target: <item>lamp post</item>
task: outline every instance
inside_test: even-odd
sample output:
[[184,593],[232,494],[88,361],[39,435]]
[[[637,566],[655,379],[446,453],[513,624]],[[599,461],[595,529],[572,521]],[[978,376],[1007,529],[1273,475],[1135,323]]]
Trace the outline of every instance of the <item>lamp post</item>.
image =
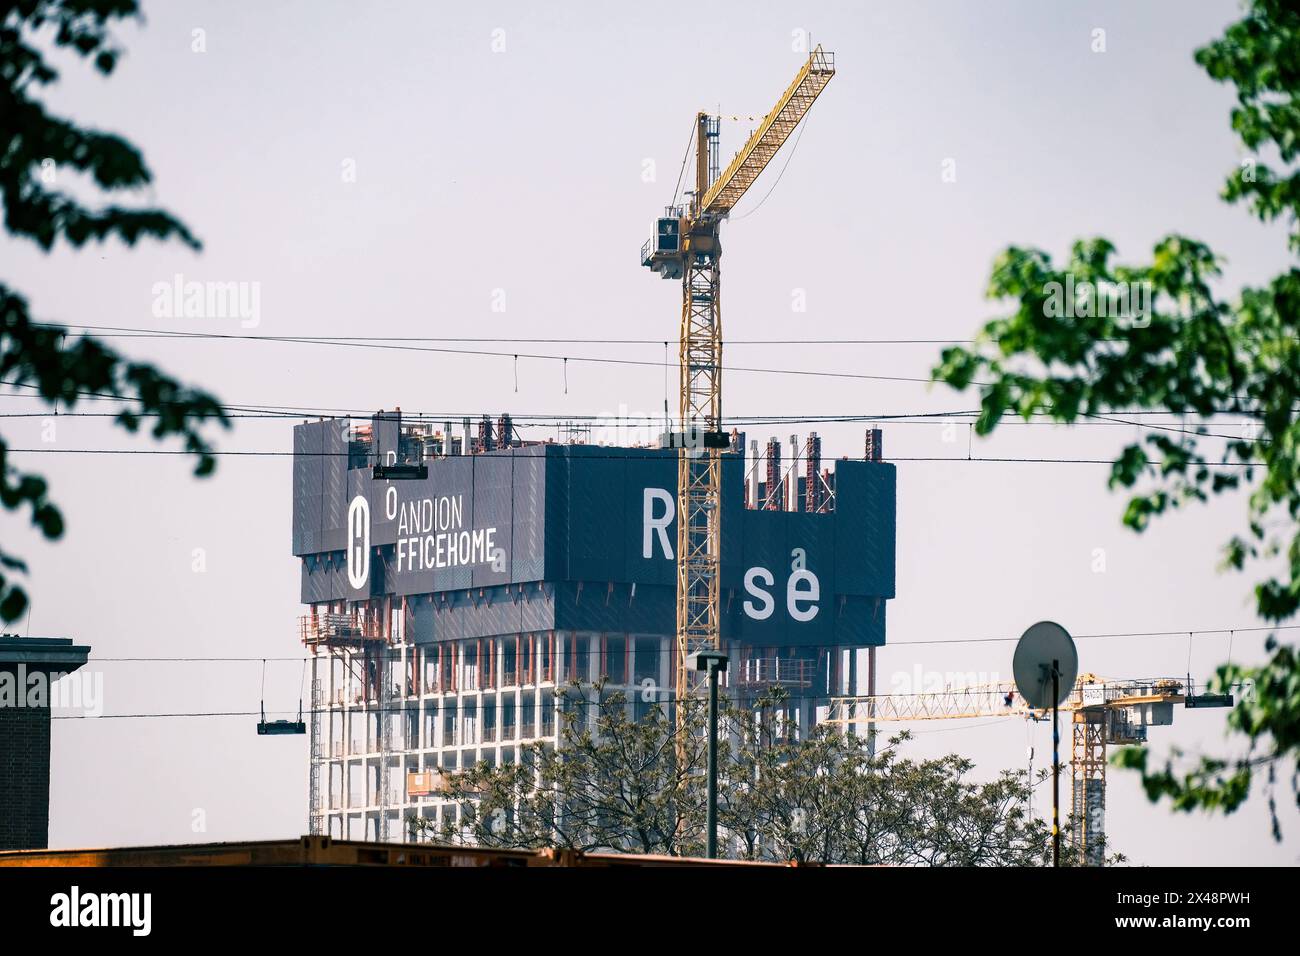
[[1051,673],[1052,685],[1053,757],[1053,798],[1052,821],[1053,849],[1053,867],[1060,867],[1059,787],[1060,771],[1061,766],[1059,752],[1060,741],[1059,730],[1059,695],[1060,667],[1059,660],[1053,659]]
[[706,833],[706,856],[711,859],[717,858],[717,760],[718,738],[718,675],[727,670],[728,656],[720,651],[708,648],[691,654],[687,659],[695,670],[707,673],[709,685],[707,784]]

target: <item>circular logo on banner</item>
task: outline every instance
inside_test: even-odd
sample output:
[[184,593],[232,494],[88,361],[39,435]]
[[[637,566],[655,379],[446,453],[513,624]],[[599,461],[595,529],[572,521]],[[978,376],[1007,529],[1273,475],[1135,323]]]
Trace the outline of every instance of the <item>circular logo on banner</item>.
[[352,588],[358,590],[365,587],[368,580],[370,565],[370,515],[368,501],[363,495],[357,495],[350,503],[347,522],[348,532],[347,565],[348,580]]

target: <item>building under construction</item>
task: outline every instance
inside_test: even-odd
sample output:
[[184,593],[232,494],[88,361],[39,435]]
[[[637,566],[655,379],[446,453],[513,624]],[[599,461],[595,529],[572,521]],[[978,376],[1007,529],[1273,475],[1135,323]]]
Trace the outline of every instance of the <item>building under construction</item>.
[[[483,760],[496,766],[517,761],[523,744],[557,745],[559,686],[604,681],[604,692],[624,691],[632,709],[670,703],[674,696],[678,448],[593,446],[576,441],[518,441],[509,416],[456,423],[411,423],[392,411],[362,423],[334,418],[295,426],[293,552],[302,559],[302,640],[312,651],[309,831],[344,839],[402,840],[408,816],[453,823],[459,808],[441,797],[443,775]],[[832,697],[873,692],[874,649],[885,642],[886,603],[895,588],[895,468],[882,460],[880,431],[869,429],[862,457],[823,464],[818,436],[749,445],[735,432],[722,456],[719,637],[732,662],[724,681],[730,696],[742,699],[778,686],[787,692],[783,723],[796,735],[813,725]]]

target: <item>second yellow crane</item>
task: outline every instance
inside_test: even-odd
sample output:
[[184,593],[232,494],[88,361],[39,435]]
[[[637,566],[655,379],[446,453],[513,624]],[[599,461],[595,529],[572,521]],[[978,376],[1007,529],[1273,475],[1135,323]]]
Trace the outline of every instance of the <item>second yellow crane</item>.
[[[1107,745],[1146,743],[1148,727],[1172,724],[1174,704],[1189,702],[1179,681],[1168,679],[1109,681],[1092,674],[1080,675],[1060,712],[1071,715],[1073,728],[1071,764],[1073,841],[1084,862],[1091,866],[1103,864]],[[1043,720],[1044,713],[1027,707],[1012,683],[1002,683],[948,689],[941,692],[832,698],[825,722],[838,726],[865,725],[872,734],[876,723],[1014,716]]]

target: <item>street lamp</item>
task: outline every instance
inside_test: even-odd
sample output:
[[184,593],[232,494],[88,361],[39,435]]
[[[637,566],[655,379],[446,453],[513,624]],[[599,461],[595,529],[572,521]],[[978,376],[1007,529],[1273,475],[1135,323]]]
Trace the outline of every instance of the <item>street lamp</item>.
[[718,737],[718,675],[726,671],[729,658],[719,650],[707,649],[690,654],[687,660],[694,670],[707,673],[709,685],[707,792],[706,831],[706,856],[711,859],[717,858],[717,759]]

